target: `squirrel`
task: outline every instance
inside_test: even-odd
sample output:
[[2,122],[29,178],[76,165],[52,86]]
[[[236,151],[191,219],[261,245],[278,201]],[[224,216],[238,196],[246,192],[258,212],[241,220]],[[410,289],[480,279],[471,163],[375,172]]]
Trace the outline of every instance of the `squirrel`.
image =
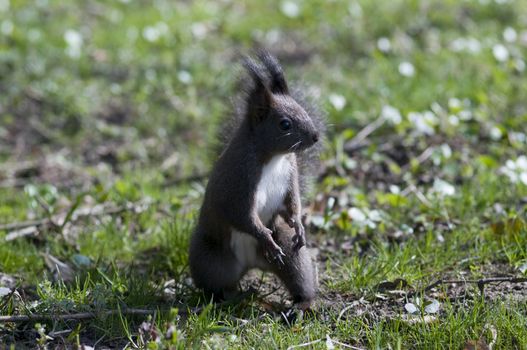
[[276,273],[289,291],[297,308],[303,310],[311,308],[317,291],[318,283],[314,262],[306,246],[306,237],[301,215],[301,192],[318,155],[320,140],[324,130],[324,124],[321,117],[291,93],[281,67],[276,58],[267,52],[261,51],[257,54],[258,62],[246,56],[242,62],[252,82],[245,96],[245,107],[229,128],[230,135],[211,172],[204,196],[197,225],[192,234],[189,253],[189,265],[194,284],[208,295],[220,299],[229,299],[238,292],[238,283],[248,270],[255,268]]

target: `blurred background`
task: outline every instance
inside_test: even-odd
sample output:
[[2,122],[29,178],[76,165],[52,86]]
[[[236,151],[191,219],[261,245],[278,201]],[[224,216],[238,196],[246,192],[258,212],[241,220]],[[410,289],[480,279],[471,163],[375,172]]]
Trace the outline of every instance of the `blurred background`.
[[[42,285],[57,278],[57,260],[75,272],[96,268],[127,268],[138,263],[137,273],[152,273],[151,282],[160,284],[171,278],[182,282],[186,277],[186,244],[214,156],[210,153],[221,118],[232,112],[241,71],[240,57],[261,46],[280,58],[288,79],[302,89],[327,116],[329,127],[319,173],[307,210],[311,215],[309,226],[319,249],[319,259],[327,270],[322,285],[329,291],[361,296],[383,280],[400,277],[415,285],[444,273],[485,275],[485,270],[524,274],[527,269],[525,218],[527,198],[527,99],[526,68],[527,38],[527,2],[518,0],[328,1],[289,0],[279,1],[112,1],[0,0],[0,242],[0,274],[26,289],[27,295],[1,311],[11,315],[23,310],[43,311],[67,299],[75,310],[89,308],[93,300],[78,300],[74,295],[57,293],[54,285]],[[125,292],[110,288],[99,296],[110,306],[116,301],[136,306],[142,298],[130,299],[129,277],[120,280]]]

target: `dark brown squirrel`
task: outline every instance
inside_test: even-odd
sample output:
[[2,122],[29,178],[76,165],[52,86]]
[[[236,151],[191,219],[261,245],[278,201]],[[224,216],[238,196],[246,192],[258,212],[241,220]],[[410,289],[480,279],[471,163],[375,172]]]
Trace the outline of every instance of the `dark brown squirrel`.
[[323,122],[317,113],[308,113],[300,104],[300,99],[292,97],[281,67],[276,59],[267,52],[262,51],[257,55],[259,62],[247,57],[242,61],[252,83],[247,93],[241,116],[236,119],[229,138],[212,170],[206,190],[197,225],[191,239],[189,259],[191,272],[195,285],[218,299],[231,298],[238,290],[238,282],[249,269],[256,268],[274,272],[288,288],[296,307],[303,309],[310,308],[317,292],[317,277],[314,262],[306,246],[306,239],[301,217],[301,190],[318,157],[319,147],[315,146],[323,133]]

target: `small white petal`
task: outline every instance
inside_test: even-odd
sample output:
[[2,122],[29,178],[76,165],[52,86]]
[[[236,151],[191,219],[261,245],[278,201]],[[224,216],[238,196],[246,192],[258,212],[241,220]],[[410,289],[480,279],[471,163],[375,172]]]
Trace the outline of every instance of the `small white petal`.
[[194,37],[198,39],[202,39],[205,38],[208,32],[208,28],[207,27],[204,23],[198,22],[191,24],[191,31]]
[[455,126],[459,125],[459,118],[455,115],[449,115],[448,120],[451,125]]
[[447,182],[443,180],[439,179],[435,179],[433,186],[433,191],[438,194],[444,196],[451,196],[455,194],[455,187]]
[[508,27],[504,30],[503,35],[504,39],[508,42],[512,42],[516,41],[518,36],[516,31],[515,29],[511,27]]
[[381,112],[381,117],[389,121],[393,124],[398,124],[402,121],[402,117],[398,109],[394,107],[389,105],[384,105]]
[[73,58],[77,58],[80,57],[81,52],[81,48],[83,44],[83,38],[81,34],[77,31],[72,29],[68,29],[64,34],[64,39],[67,45],[66,52],[69,56]]
[[378,222],[382,220],[381,212],[378,210],[372,210],[368,212],[368,216],[371,221],[373,221]]
[[509,58],[509,52],[507,48],[503,45],[501,44],[497,44],[492,48],[493,54],[497,61],[504,62],[508,60]]
[[501,139],[503,134],[501,130],[498,127],[494,126],[493,126],[490,131],[490,135],[491,139],[495,140],[499,140]]
[[299,16],[300,12],[300,8],[298,4],[296,2],[290,1],[283,1],[281,5],[281,10],[284,15],[291,18],[295,18]]
[[462,110],[464,111],[460,111],[458,115],[459,115],[460,120],[467,121],[472,119],[472,112],[468,110]]
[[406,62],[401,62],[399,65],[398,70],[400,74],[407,77],[411,77],[415,75],[415,69],[412,63],[405,61]]
[[452,150],[450,146],[447,144],[442,144],[441,147],[441,151],[443,155],[443,157],[448,158],[450,158],[452,154]]
[[438,312],[440,307],[440,303],[437,300],[433,299],[431,303],[425,306],[424,311],[429,314],[433,314]]
[[6,287],[0,287],[0,297],[6,296],[7,295],[11,293],[11,289],[10,289]]
[[389,39],[385,37],[382,37],[377,40],[377,46],[380,51],[385,52],[385,53],[390,51],[391,49],[391,43]]
[[462,105],[461,101],[457,98],[450,98],[448,101],[448,105],[450,109],[454,109],[456,110],[461,108],[462,106]]
[[185,84],[190,84],[188,83],[192,82],[192,76],[188,71],[182,70],[183,71],[179,71],[177,75],[179,81]]
[[358,208],[354,207],[353,207],[348,210],[348,214],[349,218],[356,222],[361,224],[366,222],[367,218],[364,212]]
[[418,312],[419,311],[417,307],[412,303],[406,303],[404,307],[406,311],[410,314],[413,314]]
[[522,155],[518,157],[516,161],[516,165],[517,169],[519,169],[523,171],[527,172],[527,157],[524,155]]
[[521,132],[516,132],[510,131],[508,134],[510,139],[514,142],[523,143],[525,143],[527,140],[527,135]]
[[329,97],[330,102],[337,111],[338,111],[342,110],[345,106],[346,104],[346,100],[344,96],[337,94],[330,94]]
[[396,185],[390,185],[389,188],[390,192],[394,194],[399,194],[400,192],[400,187]]
[[335,348],[335,346],[332,340],[329,335],[330,334],[326,334],[326,350],[334,350]]
[[150,42],[154,42],[158,40],[160,36],[160,32],[159,31],[156,27],[152,26],[148,26],[144,28],[142,34],[145,39]]

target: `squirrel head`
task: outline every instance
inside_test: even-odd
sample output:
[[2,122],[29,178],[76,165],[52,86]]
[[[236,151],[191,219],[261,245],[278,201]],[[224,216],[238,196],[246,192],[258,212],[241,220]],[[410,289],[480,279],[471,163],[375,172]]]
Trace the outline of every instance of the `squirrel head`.
[[249,58],[244,58],[244,65],[252,79],[253,84],[247,96],[245,116],[255,138],[261,140],[260,144],[265,146],[267,152],[274,154],[297,152],[304,150],[314,145],[319,139],[319,133],[313,121],[303,107],[291,96],[281,67],[276,59],[268,53],[263,51],[258,54],[259,64]]

